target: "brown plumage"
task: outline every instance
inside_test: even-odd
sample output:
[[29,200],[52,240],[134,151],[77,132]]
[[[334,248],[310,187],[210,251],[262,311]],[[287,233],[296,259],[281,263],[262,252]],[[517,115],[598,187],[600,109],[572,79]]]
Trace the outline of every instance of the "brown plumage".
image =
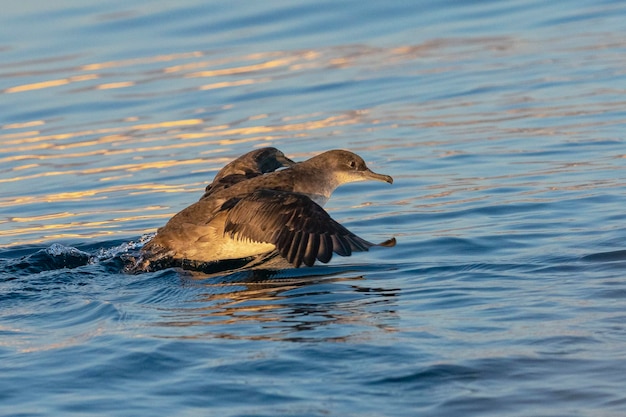
[[293,166],[295,162],[286,157],[281,151],[273,147],[265,147],[247,153],[230,162],[217,173],[212,183],[205,188],[205,193],[200,199],[208,198],[212,193],[229,187],[237,183],[269,172],[273,172],[279,168]]
[[[332,150],[279,171],[275,169],[290,163],[277,160],[265,165],[259,163],[263,158],[276,159],[277,152],[269,152],[259,159],[240,157],[220,171],[202,199],[175,215],[142,250],[142,255],[136,266],[136,270],[150,270],[167,265],[170,259],[172,265],[184,265],[192,263],[206,263],[263,256],[275,250],[293,266],[313,265],[316,260],[326,263],[331,259],[333,252],[341,256],[349,256],[355,251],[366,251],[375,244],[358,237],[330,217],[322,207],[336,188],[343,183],[370,180],[393,182],[392,177],[372,172],[358,155],[342,150]],[[396,243],[393,238],[378,245],[392,247]]]

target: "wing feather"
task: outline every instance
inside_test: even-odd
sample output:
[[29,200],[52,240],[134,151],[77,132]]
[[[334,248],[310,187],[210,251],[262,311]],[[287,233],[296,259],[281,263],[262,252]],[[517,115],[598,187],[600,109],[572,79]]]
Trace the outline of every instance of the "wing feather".
[[349,245],[337,235],[331,235],[332,243],[334,252],[341,256],[350,256],[351,254],[351,250]]
[[317,259],[326,264],[332,257],[333,252],[341,256],[349,256],[355,251],[367,251],[374,244],[355,235],[330,217],[323,208],[314,202],[306,195],[284,191],[262,189],[256,191],[229,206],[224,232],[232,236],[237,235],[244,236],[254,241],[274,244],[281,255],[297,268],[303,264],[311,267]]
[[324,263],[328,263],[330,261],[333,252],[332,239],[328,233],[324,233],[320,235],[320,245],[318,250],[317,259]]
[[304,255],[303,261],[306,266],[312,266],[314,263],[316,258],[318,257],[320,241],[320,235],[312,233],[309,233],[307,246]]

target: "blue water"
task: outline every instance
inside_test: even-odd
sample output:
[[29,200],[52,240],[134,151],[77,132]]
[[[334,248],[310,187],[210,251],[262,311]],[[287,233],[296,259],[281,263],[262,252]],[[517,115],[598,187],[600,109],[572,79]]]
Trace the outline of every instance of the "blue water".
[[[94,1],[63,0],[52,2],[9,2],[0,19],[0,416],[94,415],[351,416],[623,416],[626,411],[626,230],[624,219],[626,172],[626,4],[618,1],[540,2],[362,1],[330,2]],[[326,206],[332,216],[364,239],[379,242],[395,235],[399,245],[334,259],[327,265],[283,271],[269,277],[242,272],[208,277],[172,269],[138,275],[123,274],[124,255],[132,253],[172,215],[196,200],[218,169],[237,156],[259,146],[275,146],[297,161],[335,147],[361,154],[373,170],[394,176],[395,184],[361,183],[340,187]]]

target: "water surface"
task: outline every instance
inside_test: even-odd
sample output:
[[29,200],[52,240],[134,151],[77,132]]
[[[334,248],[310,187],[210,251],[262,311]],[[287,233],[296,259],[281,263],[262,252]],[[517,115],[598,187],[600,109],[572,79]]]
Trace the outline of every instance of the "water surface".
[[[81,415],[362,416],[469,415],[622,416],[626,410],[625,245],[626,119],[626,7],[620,2],[573,1],[566,5],[532,1],[472,2],[198,2],[83,2],[67,0],[43,5],[25,2],[5,6],[0,24],[0,415]],[[395,236],[399,245],[332,260],[330,264],[260,276],[244,272],[208,277],[172,269],[140,275],[124,275],[122,255],[135,251],[168,218],[197,199],[218,169],[235,157],[260,146],[275,146],[299,161],[328,149],[345,148],[361,154],[373,170],[394,176],[395,184],[365,183],[342,186],[326,206],[334,218],[371,242]]]

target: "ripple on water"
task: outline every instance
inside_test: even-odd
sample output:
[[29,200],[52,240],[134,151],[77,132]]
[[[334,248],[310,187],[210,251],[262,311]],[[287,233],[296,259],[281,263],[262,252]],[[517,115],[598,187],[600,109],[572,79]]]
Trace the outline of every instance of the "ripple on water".
[[[0,67],[0,380],[0,415],[243,415],[384,416],[625,415],[625,357],[624,150],[624,2],[540,2],[529,0],[490,2],[298,2],[220,2],[186,0],[140,4],[67,0],[60,2],[13,2],[0,13],[0,30],[5,29]],[[333,217],[370,242],[397,236],[396,248],[379,248],[308,269],[286,270],[265,274],[233,269],[212,275],[188,274],[173,269],[139,275],[122,274],[124,259],[171,216],[197,199],[216,171],[237,156],[259,146],[276,146],[297,161],[331,148],[348,148],[362,155],[374,171],[394,176],[394,184],[356,184],[339,188],[327,206]]]

